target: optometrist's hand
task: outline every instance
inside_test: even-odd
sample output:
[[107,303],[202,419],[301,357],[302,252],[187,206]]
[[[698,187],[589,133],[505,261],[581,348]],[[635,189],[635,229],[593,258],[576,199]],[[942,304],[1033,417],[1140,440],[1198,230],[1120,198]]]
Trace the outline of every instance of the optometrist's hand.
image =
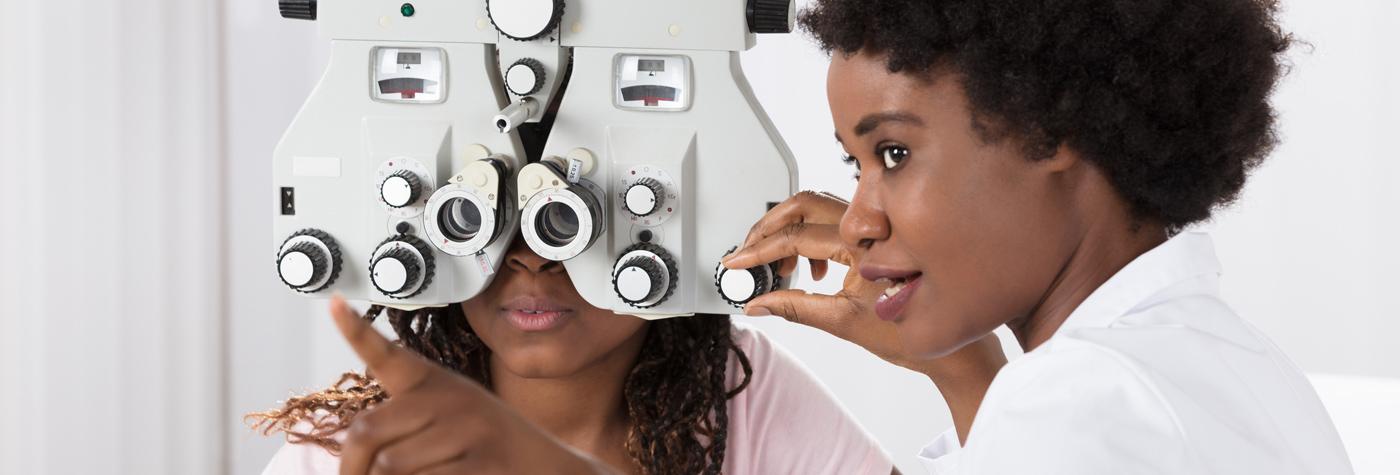
[[345,475],[447,474],[562,473],[613,473],[607,467],[569,448],[521,417],[478,384],[391,342],[374,329],[337,296],[330,302],[335,323],[346,340],[390,396],[384,403],[356,416],[349,428],[341,457],[340,474]]
[[[847,272],[842,289],[834,295],[813,294],[797,289],[776,291],[757,297],[746,305],[745,312],[749,316],[776,315],[794,322],[816,328],[859,345],[886,361],[930,376],[936,383],[957,382],[971,379],[988,381],[1006,361],[997,336],[991,335],[949,356],[933,360],[914,359],[906,354],[900,342],[896,325],[879,319],[874,311],[874,303],[885,287],[860,277],[859,272]],[[840,221],[850,203],[825,193],[802,192],[773,208],[752,228],[743,246],[725,259],[723,264],[730,269],[742,269],[775,262],[780,263],[780,274],[791,275],[800,257],[809,259],[814,279],[821,280],[827,272],[829,260],[857,269],[863,255],[843,245],[839,233]]]

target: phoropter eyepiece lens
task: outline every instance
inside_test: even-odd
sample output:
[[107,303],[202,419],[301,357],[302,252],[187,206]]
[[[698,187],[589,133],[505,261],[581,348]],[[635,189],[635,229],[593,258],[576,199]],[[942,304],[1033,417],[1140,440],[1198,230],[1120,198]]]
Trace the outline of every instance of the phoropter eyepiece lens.
[[553,202],[543,206],[538,215],[535,225],[541,240],[550,246],[557,247],[564,247],[577,238],[579,231],[579,217],[571,207],[563,203]]
[[457,242],[466,242],[475,238],[481,232],[483,221],[481,212],[475,204],[463,198],[452,198],[440,209],[438,218],[440,227],[447,239]]

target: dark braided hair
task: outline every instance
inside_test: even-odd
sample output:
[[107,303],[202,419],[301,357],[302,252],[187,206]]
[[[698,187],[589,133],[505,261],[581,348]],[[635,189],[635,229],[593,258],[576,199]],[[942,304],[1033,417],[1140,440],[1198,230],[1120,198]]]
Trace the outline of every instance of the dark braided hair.
[[[752,372],[747,356],[734,343],[729,315],[699,315],[650,322],[639,358],[624,384],[624,400],[630,424],[627,443],[628,453],[644,474],[720,474],[725,455],[728,424],[727,401],[748,386]],[[248,416],[262,433],[285,432],[290,443],[313,443],[339,454],[341,446],[332,437],[347,428],[355,415],[388,398],[372,376],[346,372],[331,388],[288,400],[281,408]],[[399,344],[491,388],[489,364],[491,352],[470,327],[460,305],[409,311],[388,309],[389,321],[399,338]],[[742,381],[734,388],[725,388],[729,354],[733,353],[743,372]],[[367,311],[364,318],[372,322],[387,309],[376,305]],[[303,422],[310,424],[310,430],[301,431],[294,427]]]

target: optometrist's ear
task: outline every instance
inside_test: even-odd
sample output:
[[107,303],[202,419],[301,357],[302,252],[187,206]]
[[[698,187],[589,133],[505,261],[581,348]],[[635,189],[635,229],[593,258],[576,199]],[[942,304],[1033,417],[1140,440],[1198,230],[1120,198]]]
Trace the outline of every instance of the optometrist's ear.
[[1045,169],[1048,171],[1058,173],[1072,170],[1083,162],[1082,158],[1079,153],[1065,144],[1061,144],[1056,149],[1054,154],[1048,158],[1036,161],[1036,165]]

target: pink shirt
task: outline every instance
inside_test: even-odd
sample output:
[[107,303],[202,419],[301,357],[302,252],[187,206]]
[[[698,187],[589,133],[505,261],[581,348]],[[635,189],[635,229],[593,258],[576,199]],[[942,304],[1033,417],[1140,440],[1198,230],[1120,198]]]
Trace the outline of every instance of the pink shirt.
[[[892,462],[875,441],[844,409],[821,383],[816,380],[804,366],[758,331],[746,326],[736,325],[734,331],[735,342],[750,359],[753,373],[749,386],[729,402],[729,435],[723,472],[736,475],[789,473],[818,474],[889,475],[892,471]],[[264,475],[337,474],[339,459],[314,444],[286,444],[275,454],[264,471]],[[727,387],[736,387],[742,374],[736,359],[731,356],[728,366]]]

